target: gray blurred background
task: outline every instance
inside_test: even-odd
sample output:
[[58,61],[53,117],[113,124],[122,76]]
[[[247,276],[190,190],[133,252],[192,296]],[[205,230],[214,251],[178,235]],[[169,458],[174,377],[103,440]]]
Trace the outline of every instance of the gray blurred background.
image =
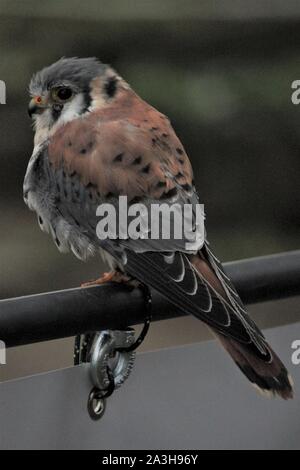
[[169,116],[191,159],[200,196],[206,207],[208,236],[217,254],[222,260],[232,260],[299,248],[300,108],[291,103],[291,83],[300,77],[300,3],[295,0],[251,1],[187,1],[173,0],[155,1],[55,0],[44,2],[33,0],[0,0],[0,78],[7,84],[7,105],[0,105],[0,200],[1,222],[0,267],[1,271],[0,296],[4,298],[76,286],[82,282],[98,276],[104,268],[99,259],[84,265],[71,256],[58,253],[51,239],[39,230],[34,213],[29,212],[22,200],[22,183],[28,160],[31,154],[33,134],[27,112],[27,86],[33,72],[63,56],[95,56],[114,66],[142,97]]

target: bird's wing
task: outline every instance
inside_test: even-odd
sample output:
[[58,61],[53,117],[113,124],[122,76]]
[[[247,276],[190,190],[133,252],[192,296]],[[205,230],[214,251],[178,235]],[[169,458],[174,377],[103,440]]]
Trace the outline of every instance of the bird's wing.
[[[126,195],[130,201],[141,200],[146,203],[179,201],[180,205],[189,202],[196,204],[198,200],[193,183],[192,169],[188,158],[180,142],[166,118],[156,112],[152,114],[152,109],[146,119],[103,119],[103,116],[92,113],[86,118],[69,123],[59,130],[50,142],[48,150],[49,161],[57,180],[63,181],[58,204],[59,210],[66,217],[72,217],[88,231],[94,231],[97,220],[95,216],[97,203],[104,201],[115,201],[117,196]],[[184,253],[184,240],[171,240],[166,244],[164,240],[130,240],[108,241],[102,244],[116,258],[122,253],[122,261],[126,270],[133,276],[155,288],[185,311],[198,317],[223,334],[245,343],[255,342],[263,354],[267,354],[262,335],[245,312],[237,294],[205,244],[199,252],[192,254]],[[80,184],[80,196],[77,201],[70,192]],[[77,181],[77,186],[72,185],[72,179]]]

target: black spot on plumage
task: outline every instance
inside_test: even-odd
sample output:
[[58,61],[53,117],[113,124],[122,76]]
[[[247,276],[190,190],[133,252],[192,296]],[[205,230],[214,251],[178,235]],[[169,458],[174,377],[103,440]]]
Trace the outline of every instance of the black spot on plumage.
[[110,198],[114,197],[114,194],[112,192],[108,192],[105,196],[105,198]]
[[121,153],[119,154],[115,157],[114,157],[113,161],[116,162],[122,162],[124,155],[125,154]]
[[183,177],[184,177],[183,173],[179,171],[175,176],[175,178],[179,179]]
[[40,225],[43,225],[43,220],[41,216],[39,216],[38,219]]
[[184,160],[181,158],[178,159],[179,163],[183,165],[184,164]]
[[95,188],[96,188],[96,185],[90,182],[84,186],[88,189]]
[[87,149],[86,148],[82,148],[80,151],[81,156],[82,155],[85,155],[87,153]]
[[190,191],[192,190],[192,186],[186,183],[187,184],[185,184],[181,186],[183,190],[184,189],[186,191]]
[[133,165],[137,165],[141,164],[142,160],[142,158],[143,157],[139,156],[135,158],[132,163]]
[[167,138],[169,135],[167,133],[163,133],[162,136],[162,137]]
[[141,169],[142,173],[147,174],[149,173],[150,169],[150,163],[148,164]]
[[160,181],[157,183],[157,187],[160,188],[165,187],[166,186],[166,182],[164,181]]
[[155,145],[157,141],[157,139],[156,138],[152,138],[152,144]]
[[182,155],[184,153],[182,149],[180,148],[176,148],[177,153],[180,155]]
[[160,128],[157,127],[151,127],[151,131],[156,131]]
[[111,98],[116,94],[117,88],[117,77],[113,76],[115,77],[110,77],[104,86],[105,90],[105,92],[109,98]]
[[70,173],[70,177],[74,177],[76,175],[76,171],[74,169],[74,171]]
[[130,200],[131,205],[132,204],[136,204],[139,203],[142,199],[142,197],[136,196],[134,198]]
[[168,199],[174,197],[177,193],[177,188],[175,187],[171,189],[167,192],[163,193],[161,197],[159,198],[162,199]]
[[59,248],[61,244],[59,239],[58,239],[56,236],[55,241],[56,244]]

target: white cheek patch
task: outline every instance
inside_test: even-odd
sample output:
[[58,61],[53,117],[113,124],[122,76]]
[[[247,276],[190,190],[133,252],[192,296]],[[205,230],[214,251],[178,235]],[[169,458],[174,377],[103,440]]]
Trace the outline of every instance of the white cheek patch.
[[47,109],[41,114],[36,116],[34,125],[36,133],[34,141],[35,145],[37,145],[43,142],[56,132],[59,127],[79,117],[84,109],[85,105],[84,95],[81,93],[75,96],[71,101],[64,104],[63,108],[59,117],[57,121],[53,121],[52,111],[51,106]]
[[65,104],[63,108],[60,116],[56,122],[53,127],[55,130],[62,125],[76,118],[81,114],[83,109],[85,105],[84,101],[84,97],[82,93],[80,93],[75,96],[71,101]]

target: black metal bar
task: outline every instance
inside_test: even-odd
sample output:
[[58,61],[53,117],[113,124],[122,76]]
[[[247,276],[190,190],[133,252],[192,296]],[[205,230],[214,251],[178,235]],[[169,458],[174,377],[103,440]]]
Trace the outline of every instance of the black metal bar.
[[[0,338],[9,347],[27,344],[72,336],[90,331],[97,331],[105,329],[116,329],[144,322],[144,299],[142,293],[137,289],[130,291],[123,285],[108,284],[102,286],[86,288],[79,288],[22,297],[0,301]],[[243,300],[246,304],[300,295],[300,250],[275,255],[233,262],[225,264],[225,268],[235,285]],[[153,320],[160,320],[185,315],[157,293],[153,291]]]

